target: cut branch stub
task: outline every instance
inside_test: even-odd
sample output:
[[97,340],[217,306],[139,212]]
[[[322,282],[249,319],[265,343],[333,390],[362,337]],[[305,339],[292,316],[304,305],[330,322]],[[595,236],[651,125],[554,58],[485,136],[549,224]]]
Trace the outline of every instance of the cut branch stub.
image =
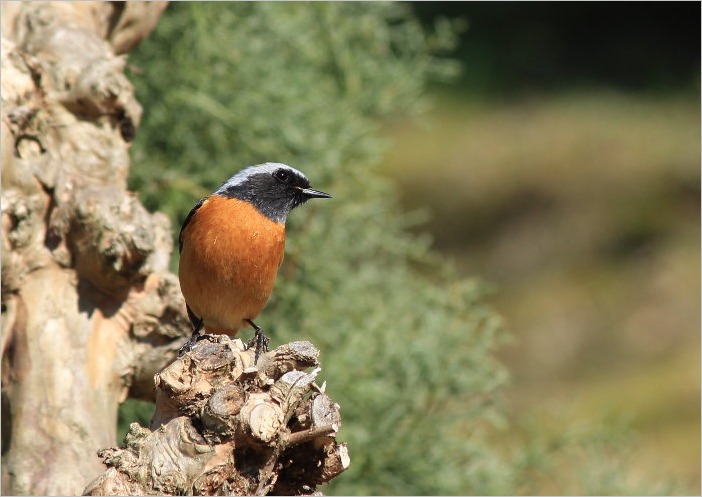
[[265,354],[254,364],[254,349],[247,349],[242,341],[222,335],[205,335],[190,351],[176,360],[155,376],[156,392],[156,410],[149,430],[133,424],[126,439],[126,448],[103,449],[99,454],[109,469],[85,489],[85,495],[146,494],[189,494],[200,495],[225,494],[313,494],[319,484],[326,483],[348,468],[350,461],[346,446],[336,442],[335,437],[340,427],[339,407],[314,383],[318,373],[318,351],[310,342],[294,342],[283,345]]

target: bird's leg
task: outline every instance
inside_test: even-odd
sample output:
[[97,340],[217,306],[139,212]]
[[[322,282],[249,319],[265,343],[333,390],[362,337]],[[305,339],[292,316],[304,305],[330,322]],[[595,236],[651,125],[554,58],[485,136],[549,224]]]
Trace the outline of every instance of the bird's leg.
[[192,334],[190,338],[179,350],[178,357],[180,357],[191,350],[194,346],[202,337],[201,333],[200,333],[204,326],[204,318],[199,318],[193,330]]
[[247,344],[247,349],[255,345],[256,347],[254,364],[256,364],[261,353],[268,351],[269,338],[265,336],[263,330],[259,327],[250,319],[245,320],[254,328],[255,332],[253,339]]

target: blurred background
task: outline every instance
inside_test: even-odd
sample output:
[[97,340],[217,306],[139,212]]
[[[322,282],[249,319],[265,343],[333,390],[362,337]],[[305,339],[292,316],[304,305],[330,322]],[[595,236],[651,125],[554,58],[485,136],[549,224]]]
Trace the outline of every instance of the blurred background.
[[[263,324],[278,341],[309,338],[321,348],[323,372],[331,396],[342,405],[344,424],[341,439],[349,442],[352,465],[325,493],[336,494],[696,494],[700,493],[700,6],[697,2],[598,3],[456,2],[187,3],[171,4],[153,35],[130,57],[135,85],[146,112],[134,146],[131,185],[148,207],[168,213],[176,230],[193,204],[241,166],[272,159],[300,167],[318,188],[334,193],[335,204],[307,207],[291,216],[286,261]],[[121,411],[121,431],[134,419],[147,423],[153,407],[128,401]]]
[[[686,484],[676,490],[696,495],[700,490],[700,4],[670,2],[635,3],[421,2],[412,6],[425,22],[441,15],[461,19],[465,24],[456,52],[462,63],[462,75],[450,84],[431,86],[435,104],[422,123],[397,120],[385,128],[394,141],[382,168],[399,183],[405,208],[427,207],[432,217],[421,229],[431,231],[434,248],[455,261],[458,275],[479,275],[494,286],[490,300],[504,319],[514,341],[497,352],[513,376],[507,394],[515,421],[529,420],[518,428],[555,439],[576,420],[624,421],[632,428],[636,446],[630,461],[640,474],[673,475]],[[550,471],[533,493],[568,493]]]

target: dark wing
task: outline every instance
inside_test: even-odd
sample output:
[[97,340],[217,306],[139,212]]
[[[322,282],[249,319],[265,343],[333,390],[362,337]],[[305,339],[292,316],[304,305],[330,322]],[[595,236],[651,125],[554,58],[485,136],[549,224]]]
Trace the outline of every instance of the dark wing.
[[185,219],[182,225],[179,235],[179,253],[181,253],[183,248],[183,231],[187,225],[193,217],[198,209],[202,206],[207,197],[206,197],[199,200],[197,204],[193,207]]

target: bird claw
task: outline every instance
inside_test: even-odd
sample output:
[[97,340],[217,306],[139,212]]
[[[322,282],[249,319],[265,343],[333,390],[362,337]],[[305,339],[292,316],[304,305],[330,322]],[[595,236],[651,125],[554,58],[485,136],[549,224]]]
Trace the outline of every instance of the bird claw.
[[185,354],[193,349],[196,343],[205,337],[199,332],[202,330],[204,323],[201,318],[196,325],[190,338],[179,350],[178,357],[181,357]]
[[194,348],[195,344],[204,338],[204,335],[194,333],[188,341],[180,348],[178,353],[178,357],[181,357],[188,352],[189,352]]
[[248,342],[246,346],[247,350],[254,346],[256,347],[255,352],[254,364],[257,364],[259,357],[264,353],[269,351],[268,346],[270,339],[266,336],[261,328],[256,325],[251,321],[248,322],[254,327],[255,332],[254,336],[251,341]]

